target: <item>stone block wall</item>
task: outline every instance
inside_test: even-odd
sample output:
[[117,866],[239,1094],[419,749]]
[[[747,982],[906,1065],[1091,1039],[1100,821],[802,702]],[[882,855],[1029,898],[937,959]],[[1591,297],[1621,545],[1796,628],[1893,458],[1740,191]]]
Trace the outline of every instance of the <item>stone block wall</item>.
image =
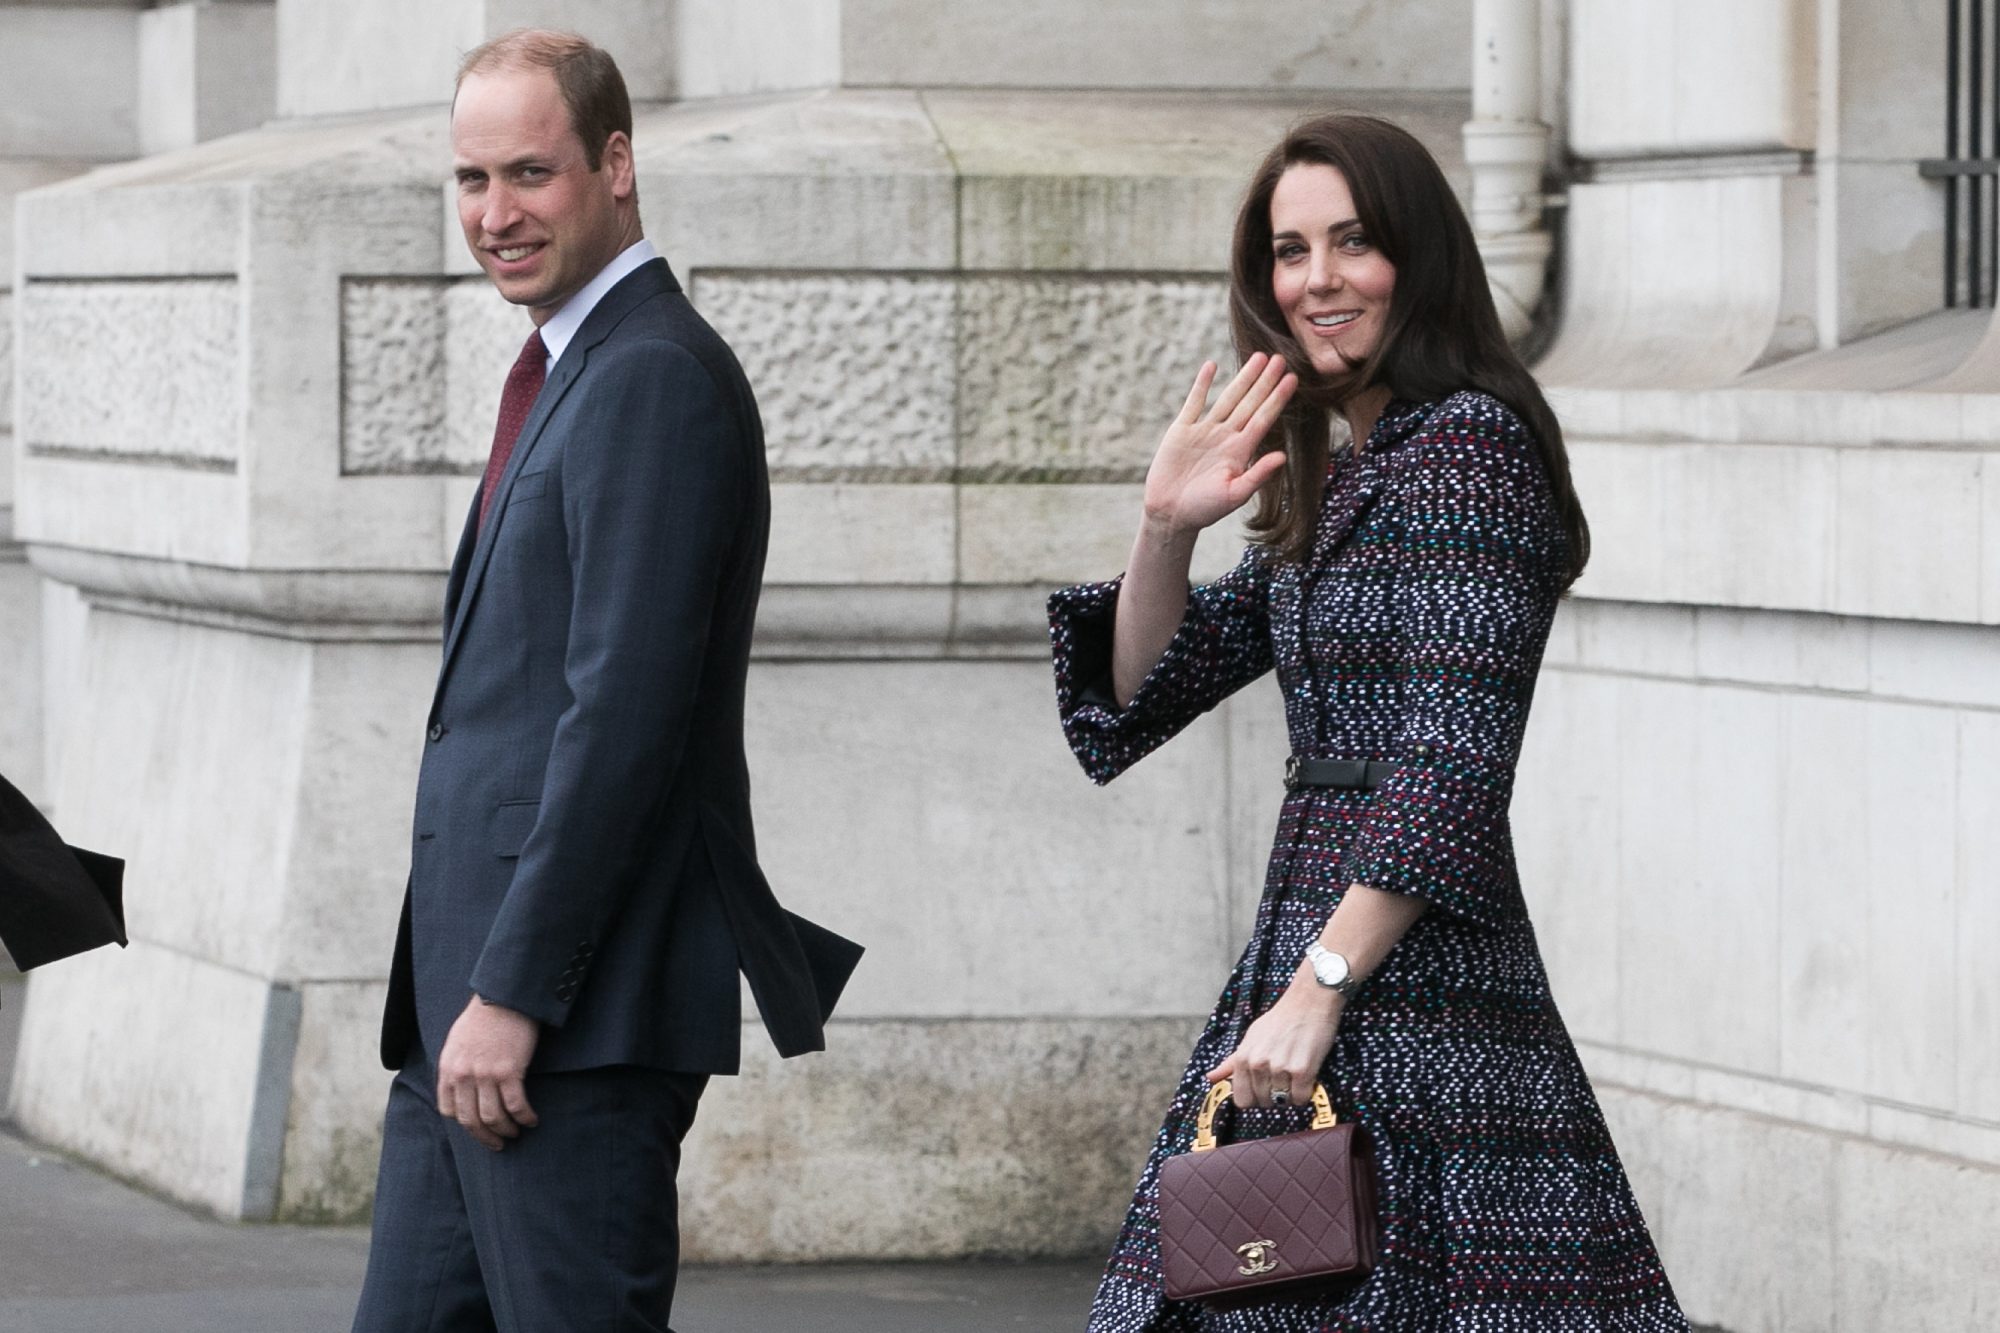
[[[1992,627],[1708,606],[1574,600],[1560,614],[1526,747],[1514,812],[1522,869],[1558,999],[1592,1073],[1675,1282],[1692,1316],[1734,1330],[1973,1329],[2000,1293],[1989,1265],[1975,1258],[2000,1230],[2000,1062],[1990,1036],[2000,1018],[2000,983],[1986,961],[2000,944],[2000,847],[1991,828],[2000,779],[2000,637]],[[1925,1218],[1952,1217],[1945,1244]]]

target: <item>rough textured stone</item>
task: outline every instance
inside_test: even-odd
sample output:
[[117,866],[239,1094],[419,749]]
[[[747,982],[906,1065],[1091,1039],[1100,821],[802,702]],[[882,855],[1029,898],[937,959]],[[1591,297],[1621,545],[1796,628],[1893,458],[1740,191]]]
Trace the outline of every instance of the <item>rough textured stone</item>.
[[532,326],[523,312],[501,300],[485,280],[356,279],[343,282],[341,324],[342,364],[341,458],[345,474],[478,473],[484,468],[504,377]]
[[438,470],[447,467],[445,312],[439,284],[399,279],[351,279],[342,287],[342,472],[350,474]]
[[814,481],[865,476],[871,480],[926,481],[950,478],[957,454],[954,416],[957,285],[952,278],[864,275],[762,275],[700,273],[693,282],[692,297],[705,317],[732,343],[758,395],[773,475],[784,480]]
[[1133,480],[1142,476],[1159,435],[1184,400],[1195,372],[1205,358],[1228,362],[1225,286],[1212,278],[996,277],[969,278],[963,294],[960,339],[960,410],[963,468],[981,479]]
[[[909,277],[859,273],[768,276],[704,272],[693,277],[692,299],[735,347],[759,393],[774,477],[782,481],[889,480],[1136,479],[1202,360],[1228,356],[1222,285],[1214,280],[1110,277]],[[345,298],[344,459],[353,472],[477,468],[485,457],[484,431],[505,369],[494,306],[471,282],[443,289],[413,280],[349,281]],[[481,437],[461,433],[460,422],[480,423]]]
[[146,281],[32,281],[17,295],[21,333],[21,439],[26,450],[76,452],[233,468],[240,454],[240,312],[236,282],[225,278],[183,278]]
[[1193,1018],[834,1022],[826,1053],[781,1063],[758,1031],[746,1029],[743,1076],[712,1083],[686,1148],[682,1173],[683,1257],[688,1261],[922,1259],[974,1255],[1017,1258],[1092,1255],[1106,1250],[1199,1023]]

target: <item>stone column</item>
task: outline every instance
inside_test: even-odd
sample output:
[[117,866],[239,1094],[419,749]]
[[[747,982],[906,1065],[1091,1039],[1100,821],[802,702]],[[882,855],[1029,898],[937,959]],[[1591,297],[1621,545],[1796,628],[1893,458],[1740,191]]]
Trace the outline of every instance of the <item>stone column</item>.
[[1504,330],[1515,342],[1527,334],[1542,293],[1552,241],[1544,225],[1544,180],[1550,128],[1541,121],[1541,0],[1473,0],[1472,81],[1473,118],[1463,126],[1465,157],[1472,180],[1471,218]]
[[1631,6],[1616,0],[1573,0],[1570,25],[1567,137],[1575,168],[1565,213],[1565,312],[1556,343],[1538,368],[1545,381],[1561,384],[1685,388],[1726,383],[1747,370],[1818,345],[1817,220],[1829,203],[1814,170],[1816,79],[1814,6],[1806,0],[1748,0],[1732,5]]

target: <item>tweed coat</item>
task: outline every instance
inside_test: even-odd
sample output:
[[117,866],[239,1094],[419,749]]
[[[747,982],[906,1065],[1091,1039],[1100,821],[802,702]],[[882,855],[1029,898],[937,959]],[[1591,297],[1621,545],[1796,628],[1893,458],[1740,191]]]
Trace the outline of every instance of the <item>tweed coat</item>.
[[[1185,619],[1158,663],[1123,710],[1106,693],[1118,580],[1060,590],[1050,601],[1058,702],[1068,741],[1091,779],[1107,782],[1228,695],[1276,667],[1295,755],[1389,761],[1394,771],[1374,791],[1305,789],[1282,794],[1272,855],[1252,935],[1191,1055],[1143,1173],[1090,1316],[1097,1333],[1181,1330],[1287,1333],[1317,1330],[1685,1333],[1686,1327],[1553,998],[1521,896],[1506,813],[1532,692],[1562,582],[1565,542],[1533,439],[1516,415],[1492,397],[1468,390],[1436,403],[1391,402],[1361,450],[1334,458],[1310,558],[1287,563],[1254,548],[1230,574],[1192,592]],[[1381,1190],[1382,1260],[1372,1278],[1343,1296],[1269,1303],[1223,1315],[1161,1296],[1156,1181],[1162,1160],[1190,1148],[1205,1077],[1281,994],[1349,883],[1421,896],[1429,907],[1348,1005],[1322,1077],[1342,1113],[1360,1120],[1375,1146]],[[1306,1110],[1238,1112],[1238,1138],[1302,1128]]]

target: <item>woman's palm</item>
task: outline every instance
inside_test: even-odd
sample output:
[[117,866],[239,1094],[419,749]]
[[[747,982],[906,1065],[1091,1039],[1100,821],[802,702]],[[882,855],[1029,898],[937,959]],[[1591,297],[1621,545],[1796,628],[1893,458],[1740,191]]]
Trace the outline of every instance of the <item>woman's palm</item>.
[[1257,458],[1258,447],[1278,419],[1298,382],[1281,361],[1260,353],[1253,355],[1210,406],[1206,400],[1217,369],[1213,362],[1203,364],[1182,410],[1165,434],[1147,473],[1145,493],[1146,513],[1178,530],[1191,531],[1208,527],[1247,502],[1284,463],[1284,454],[1276,450]]

